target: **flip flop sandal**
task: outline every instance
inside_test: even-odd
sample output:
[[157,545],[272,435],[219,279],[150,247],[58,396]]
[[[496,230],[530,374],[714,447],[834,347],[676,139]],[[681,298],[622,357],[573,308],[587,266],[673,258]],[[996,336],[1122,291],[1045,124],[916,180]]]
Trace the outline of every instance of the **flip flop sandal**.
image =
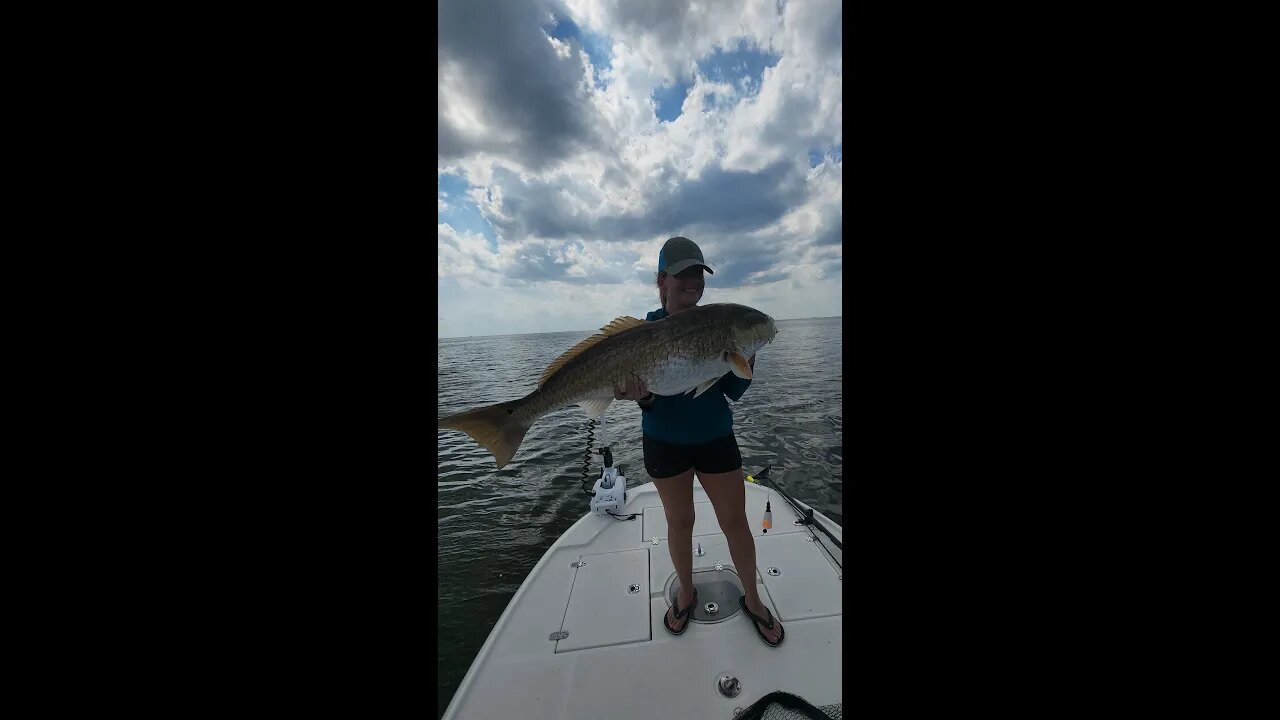
[[675,611],[675,621],[679,621],[687,616],[690,616],[684,623],[679,631],[675,631],[668,623],[666,615],[664,613],[663,624],[667,631],[673,635],[680,635],[687,630],[691,620],[691,613],[697,603],[697,591],[695,587],[693,600],[682,612],[676,604],[672,604]]
[[765,605],[766,613],[769,616],[767,620],[756,615],[748,609],[745,600],[745,596],[740,596],[739,603],[742,610],[751,622],[758,636],[768,645],[772,647],[776,647],[782,643],[785,638],[785,630],[782,626],[778,625],[779,636],[776,642],[771,642],[761,629],[760,625],[763,624],[766,629],[773,630],[775,627],[775,620],[769,608]]

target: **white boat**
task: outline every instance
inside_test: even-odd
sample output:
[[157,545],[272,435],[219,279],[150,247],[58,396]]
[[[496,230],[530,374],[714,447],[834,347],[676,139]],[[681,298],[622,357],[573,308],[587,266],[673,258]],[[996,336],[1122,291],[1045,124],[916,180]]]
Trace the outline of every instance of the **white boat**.
[[[834,717],[840,717],[842,686],[842,529],[816,510],[810,521],[825,528],[830,536],[805,524],[776,489],[745,481],[747,514],[756,540],[758,594],[785,629],[785,640],[779,647],[767,647],[739,607],[741,584],[711,504],[700,484],[695,481],[694,578],[699,600],[686,632],[673,637],[662,623],[678,587],[667,544],[666,521],[660,498],[652,482],[627,489],[622,514],[638,513],[628,521],[589,512],[560,537],[534,567],[492,629],[444,714],[444,720],[533,719],[732,719],[775,690],[793,694]],[[771,504],[772,528],[766,534],[762,525],[767,500]],[[812,508],[793,500],[803,514]]]

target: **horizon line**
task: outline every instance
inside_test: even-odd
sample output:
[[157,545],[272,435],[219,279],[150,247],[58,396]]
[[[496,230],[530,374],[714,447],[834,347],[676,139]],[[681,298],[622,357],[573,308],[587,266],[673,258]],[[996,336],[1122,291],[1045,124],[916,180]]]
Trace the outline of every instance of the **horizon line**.
[[[597,330],[591,330],[572,329],[568,330],[554,330],[530,333],[499,333],[475,335],[463,336],[437,336],[437,340],[444,339],[460,339],[486,337],[499,337],[521,335],[546,334],[573,332],[585,332],[590,333],[597,332]],[[798,320],[821,319],[828,319],[843,318],[842,314],[833,316],[792,318],[781,318],[776,321],[783,322]]]

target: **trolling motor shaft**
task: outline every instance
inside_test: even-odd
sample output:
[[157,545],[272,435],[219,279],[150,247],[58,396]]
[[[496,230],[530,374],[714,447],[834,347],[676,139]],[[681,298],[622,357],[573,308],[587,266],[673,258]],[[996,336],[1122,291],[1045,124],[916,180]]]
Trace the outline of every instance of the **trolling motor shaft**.
[[604,470],[608,470],[613,468],[613,462],[611,450],[611,447],[605,446],[598,451],[603,455],[604,466]]

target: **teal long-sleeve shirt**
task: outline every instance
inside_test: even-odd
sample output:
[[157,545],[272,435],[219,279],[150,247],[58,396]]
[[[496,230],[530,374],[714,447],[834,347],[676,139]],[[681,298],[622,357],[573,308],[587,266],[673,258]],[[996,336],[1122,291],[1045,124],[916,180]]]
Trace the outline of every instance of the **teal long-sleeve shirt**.
[[[728,372],[711,388],[696,398],[691,393],[674,396],[655,396],[651,408],[642,411],[642,429],[644,434],[661,442],[682,445],[697,445],[728,436],[732,433],[732,412],[726,397],[738,401],[752,382]],[[646,321],[654,321],[667,317],[667,311],[663,308],[647,314]]]

